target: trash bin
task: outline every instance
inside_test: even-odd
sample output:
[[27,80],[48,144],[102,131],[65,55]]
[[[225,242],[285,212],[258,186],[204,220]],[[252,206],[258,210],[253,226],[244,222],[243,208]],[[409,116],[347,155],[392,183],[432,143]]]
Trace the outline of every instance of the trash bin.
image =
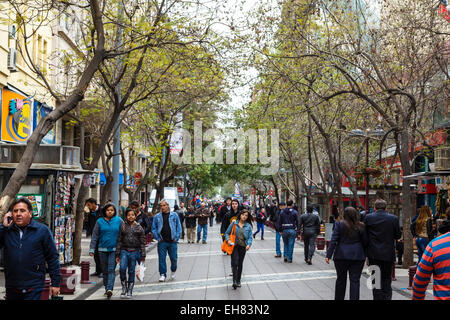
[[316,238],[316,242],[317,250],[324,250],[325,248],[325,238],[321,236]]

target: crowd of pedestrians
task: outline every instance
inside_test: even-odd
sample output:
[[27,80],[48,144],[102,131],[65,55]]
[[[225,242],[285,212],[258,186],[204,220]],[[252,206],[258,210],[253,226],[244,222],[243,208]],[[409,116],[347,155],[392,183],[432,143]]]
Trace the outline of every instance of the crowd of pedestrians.
[[[267,222],[275,230],[275,258],[282,258],[285,263],[293,263],[295,242],[300,235],[303,239],[305,264],[311,265],[322,221],[312,205],[308,204],[304,213],[300,214],[292,200],[253,208],[242,204],[236,199],[227,198],[222,205],[200,202],[185,208],[183,203],[171,210],[168,202],[164,199],[159,202],[159,213],[150,218],[137,201],[132,201],[121,217],[113,203],[108,203],[103,207],[99,206],[93,198],[86,200],[87,214],[86,235],[91,238],[89,253],[96,261],[96,276],[102,277],[106,298],[112,298],[114,286],[116,264],[120,266],[121,298],[131,298],[135,281],[137,264],[146,262],[146,237],[150,232],[157,243],[159,282],[164,282],[168,278],[167,255],[169,256],[171,273],[169,279],[174,280],[178,266],[178,241],[186,236],[188,244],[197,243],[207,244],[208,228],[214,218],[221,224],[220,231],[222,240],[232,247],[230,258],[233,289],[240,288],[245,256],[259,233],[264,241],[264,226]],[[380,279],[379,286],[375,285],[372,290],[374,300],[392,300],[392,269],[397,257],[400,248],[402,233],[397,216],[387,213],[387,201],[376,199],[373,210],[366,213],[361,208],[345,207],[342,216],[335,220],[330,242],[326,252],[325,261],[328,265],[332,259],[336,270],[335,300],[345,300],[347,277],[350,281],[349,300],[360,300],[360,280],[365,263]],[[32,219],[32,206],[29,200],[21,198],[14,202],[0,226],[0,245],[5,250],[6,300],[40,300],[47,271],[51,277],[51,296],[58,296],[61,279],[59,259],[49,227]],[[447,218],[438,228],[429,206],[422,206],[412,220],[410,229],[418,250],[418,264],[413,283],[413,299],[424,299],[426,289],[432,274],[434,278],[433,288],[435,299],[450,299],[448,284],[450,277],[448,269],[450,252],[450,207],[446,212]],[[33,257],[29,263],[22,263],[22,256]],[[256,232],[252,229],[256,221]],[[17,243],[22,249],[17,251]]]

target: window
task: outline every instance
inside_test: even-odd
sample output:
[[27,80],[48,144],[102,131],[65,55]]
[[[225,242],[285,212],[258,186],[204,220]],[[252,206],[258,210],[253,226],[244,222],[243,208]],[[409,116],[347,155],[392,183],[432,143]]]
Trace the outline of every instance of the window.
[[37,45],[37,49],[36,64],[37,66],[41,67],[42,55],[42,43],[43,41],[42,36],[38,35]]
[[43,42],[43,56],[41,68],[44,73],[47,71],[47,55],[48,51],[47,42],[45,39]]

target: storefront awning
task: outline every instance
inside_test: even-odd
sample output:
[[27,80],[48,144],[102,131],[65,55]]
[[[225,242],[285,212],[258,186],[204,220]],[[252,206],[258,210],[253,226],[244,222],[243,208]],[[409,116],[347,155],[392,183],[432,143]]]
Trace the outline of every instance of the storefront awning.
[[[49,170],[62,171],[66,171],[76,173],[82,173],[91,174],[95,172],[93,171],[85,170],[77,166],[63,166],[59,165],[51,164],[33,163],[30,168],[30,170]],[[3,169],[16,169],[17,165],[17,163],[1,163],[0,166],[0,170]]]
[[427,172],[420,172],[412,174],[413,175],[403,176],[404,181],[405,180],[417,180],[429,178],[433,178],[443,176],[448,176],[450,175],[450,171],[431,171]]
[[[353,193],[349,187],[341,187],[341,191],[343,196],[346,197],[353,196]],[[362,190],[357,190],[357,195],[362,197],[366,195],[366,192]],[[323,194],[323,192],[319,190],[316,190],[312,193],[316,195],[320,194]],[[376,190],[369,190],[369,195],[376,195]],[[328,193],[330,193],[332,192],[332,188],[328,186],[327,191],[328,189]]]

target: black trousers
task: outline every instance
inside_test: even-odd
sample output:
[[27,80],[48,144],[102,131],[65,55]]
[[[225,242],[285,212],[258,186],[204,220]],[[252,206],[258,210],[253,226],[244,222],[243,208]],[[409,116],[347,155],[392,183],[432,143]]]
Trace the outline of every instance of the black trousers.
[[101,265],[99,254],[98,247],[97,247],[94,253],[95,268],[97,274],[103,273],[102,268],[102,263]]
[[315,250],[316,243],[316,239],[317,235],[315,234],[310,234],[308,233],[303,235],[304,239],[304,252],[305,260],[311,260],[314,254]]
[[241,246],[237,244],[236,244],[231,255],[231,264],[233,275],[233,282],[240,282],[242,273],[243,263],[245,257],[246,251],[246,247]]
[[345,298],[347,279],[347,273],[349,274],[350,286],[350,295],[349,293],[350,300],[359,300],[360,294],[360,279],[361,275],[364,265],[365,260],[334,260],[337,276],[335,290],[335,300],[344,300]]
[[392,277],[391,279],[393,261],[386,261],[369,258],[369,265],[375,265],[380,268],[381,276],[381,289],[373,288],[373,300],[392,300],[392,289],[391,285],[392,281]]
[[397,242],[396,245],[397,252],[398,264],[402,264],[402,259],[404,251],[404,246],[403,242]]

